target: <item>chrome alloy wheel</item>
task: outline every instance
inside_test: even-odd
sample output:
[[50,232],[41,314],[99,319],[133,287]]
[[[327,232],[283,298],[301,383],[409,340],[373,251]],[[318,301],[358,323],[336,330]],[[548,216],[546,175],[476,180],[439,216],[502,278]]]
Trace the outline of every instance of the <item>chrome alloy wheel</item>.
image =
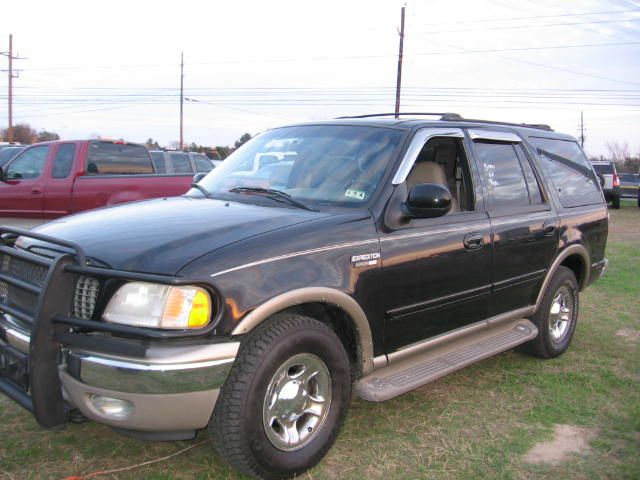
[[300,449],[311,441],[320,430],[330,409],[331,399],[331,377],[325,363],[318,357],[312,354],[302,353],[292,357],[279,367],[268,386],[263,404],[263,425],[269,441],[277,448],[284,451],[292,451]]
[[573,318],[573,312],[574,298],[572,293],[568,286],[563,285],[558,290],[551,304],[549,319],[549,332],[551,339],[554,343],[558,343],[565,339]]

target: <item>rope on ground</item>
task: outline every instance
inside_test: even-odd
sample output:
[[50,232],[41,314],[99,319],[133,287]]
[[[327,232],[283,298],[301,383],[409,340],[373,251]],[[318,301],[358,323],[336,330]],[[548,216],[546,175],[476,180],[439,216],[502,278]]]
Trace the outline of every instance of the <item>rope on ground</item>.
[[189,446],[183,449],[166,456],[137,464],[119,468],[101,471],[93,472],[85,475],[75,476],[68,476],[63,480],[84,480],[98,476],[122,472],[131,470],[148,465],[164,461],[177,456],[190,450],[208,441],[207,439]]

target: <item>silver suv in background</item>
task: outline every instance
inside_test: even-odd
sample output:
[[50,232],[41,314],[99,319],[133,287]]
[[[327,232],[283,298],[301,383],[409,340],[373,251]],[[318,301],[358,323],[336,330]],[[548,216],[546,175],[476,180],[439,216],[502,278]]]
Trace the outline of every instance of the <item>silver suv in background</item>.
[[215,164],[205,154],[193,152],[173,151],[164,151],[156,150],[150,152],[155,172],[161,174],[185,174],[194,175],[195,173],[208,172],[215,168]]
[[610,161],[594,161],[592,164],[601,184],[605,199],[609,204],[609,201],[614,209],[620,209],[620,199],[621,195],[620,188],[620,180],[617,173],[615,165]]

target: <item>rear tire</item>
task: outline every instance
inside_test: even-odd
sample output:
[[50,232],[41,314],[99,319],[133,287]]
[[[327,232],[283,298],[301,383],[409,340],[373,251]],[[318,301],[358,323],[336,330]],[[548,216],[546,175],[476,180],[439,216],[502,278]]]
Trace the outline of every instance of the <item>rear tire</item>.
[[277,314],[249,333],[243,341],[229,376],[221,390],[209,426],[209,430],[216,449],[234,467],[245,474],[268,479],[290,478],[301,474],[319,462],[331,447],[340,430],[350,403],[351,383],[349,358],[339,338],[328,326],[312,318],[294,314]]
[[620,197],[621,196],[617,195],[613,197],[612,198],[612,205],[613,209],[620,209]]
[[543,296],[537,311],[529,320],[538,327],[538,336],[522,346],[522,350],[534,356],[545,359],[557,357],[566,351],[570,344],[577,324],[579,303],[579,287],[574,272],[566,267],[560,266],[554,275]]

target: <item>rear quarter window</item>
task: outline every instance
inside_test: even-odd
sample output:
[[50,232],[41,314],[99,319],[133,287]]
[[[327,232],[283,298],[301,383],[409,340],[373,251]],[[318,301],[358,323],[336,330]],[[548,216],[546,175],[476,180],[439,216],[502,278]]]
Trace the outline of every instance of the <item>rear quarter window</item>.
[[529,141],[533,144],[543,167],[550,177],[555,190],[563,207],[575,207],[602,203],[603,199],[601,194],[598,180],[593,171],[590,163],[578,145],[575,141],[534,137],[530,137]]
[[148,150],[142,145],[116,143],[105,141],[93,141],[89,144],[86,163],[86,171],[88,175],[149,174],[154,173],[152,162]]

